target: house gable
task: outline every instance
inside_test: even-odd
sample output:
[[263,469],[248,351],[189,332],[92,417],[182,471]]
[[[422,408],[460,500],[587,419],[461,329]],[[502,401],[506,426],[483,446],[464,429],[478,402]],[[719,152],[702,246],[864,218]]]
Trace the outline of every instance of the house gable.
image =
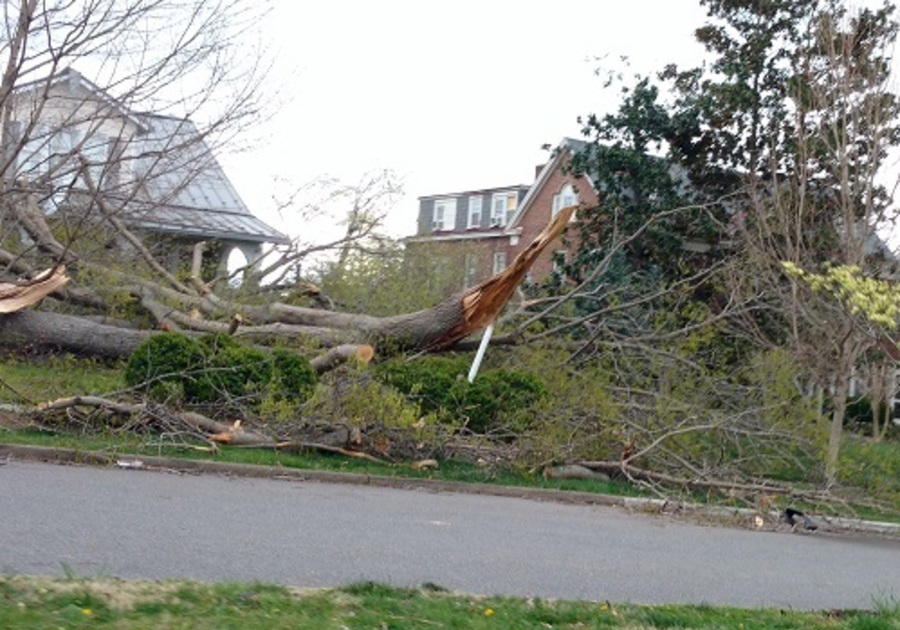
[[[565,172],[565,167],[576,152],[582,149],[584,145],[582,141],[566,138],[558,146],[550,160],[539,169],[537,176],[528,193],[507,228],[507,232],[517,236],[517,242],[511,249],[514,256],[540,233],[565,202],[563,193],[570,191],[575,194],[574,203],[590,207],[596,206],[600,202],[590,177]],[[556,253],[567,249],[561,238],[557,243],[549,246],[533,264],[530,276],[536,280],[541,280],[551,275],[554,267],[553,258]]]

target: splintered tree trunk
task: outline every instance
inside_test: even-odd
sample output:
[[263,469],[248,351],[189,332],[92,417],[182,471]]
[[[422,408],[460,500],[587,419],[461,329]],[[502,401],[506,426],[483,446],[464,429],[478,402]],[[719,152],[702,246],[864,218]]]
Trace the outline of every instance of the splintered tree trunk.
[[562,234],[577,206],[570,206],[560,210],[535,240],[514,259],[511,265],[504,270],[464,293],[458,301],[460,312],[455,323],[450,327],[436,340],[428,345],[432,348],[446,348],[485,327],[495,319],[515,290],[524,279],[529,269],[547,246]]
[[40,301],[43,297],[61,289],[68,283],[69,279],[65,274],[65,269],[62,265],[39,273],[33,280],[23,283],[0,283],[0,313],[11,313],[19,311]]

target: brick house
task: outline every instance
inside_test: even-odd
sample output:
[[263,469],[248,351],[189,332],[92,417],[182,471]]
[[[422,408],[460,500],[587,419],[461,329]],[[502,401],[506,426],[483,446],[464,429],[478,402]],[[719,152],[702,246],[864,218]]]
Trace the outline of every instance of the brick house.
[[[420,197],[416,235],[406,239],[407,248],[413,252],[427,248],[440,253],[443,263],[459,268],[459,288],[468,288],[506,267],[537,235],[544,228],[559,209],[573,204],[596,205],[598,200],[593,184],[587,176],[577,177],[564,171],[564,167],[584,143],[567,137],[559,144],[550,161],[537,167],[534,181],[529,185],[517,185]],[[558,245],[549,247],[533,265],[530,275],[531,281],[540,281],[552,274],[554,254],[564,249],[561,240]]]

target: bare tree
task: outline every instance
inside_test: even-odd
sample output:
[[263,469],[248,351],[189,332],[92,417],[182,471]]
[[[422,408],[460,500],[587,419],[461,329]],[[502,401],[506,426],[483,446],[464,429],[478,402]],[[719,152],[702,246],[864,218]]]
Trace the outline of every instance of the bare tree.
[[[793,60],[792,119],[787,123],[795,138],[782,147],[769,146],[770,166],[748,176],[746,191],[747,204],[734,217],[733,226],[743,250],[730,274],[736,291],[751,308],[745,311],[744,328],[760,343],[776,346],[788,345],[821,390],[833,393],[825,476],[831,481],[835,479],[850,380],[865,353],[885,341],[885,331],[826,292],[816,292],[796,277],[786,278],[784,262],[806,270],[819,270],[830,265],[845,265],[879,277],[895,277],[896,271],[891,254],[878,237],[878,228],[893,220],[890,195],[879,179],[888,150],[898,142],[898,103],[888,81],[890,52],[897,31],[887,12],[861,11],[852,18],[823,12],[813,19],[803,55]],[[788,172],[779,166],[787,162],[793,166]]]

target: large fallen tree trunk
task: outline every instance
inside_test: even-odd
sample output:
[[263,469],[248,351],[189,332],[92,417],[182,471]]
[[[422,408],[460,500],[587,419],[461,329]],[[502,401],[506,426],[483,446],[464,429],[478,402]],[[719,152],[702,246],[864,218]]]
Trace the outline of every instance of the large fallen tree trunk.
[[141,330],[104,324],[87,318],[42,311],[22,311],[0,316],[0,345],[8,347],[18,348],[31,344],[58,347],[71,351],[96,356],[113,358],[129,356],[141,341],[152,335],[154,331]]
[[[252,338],[260,336],[306,337],[316,340],[324,349],[335,349],[317,365],[320,370],[330,369],[340,361],[330,360],[353,355],[352,346],[372,346],[380,354],[412,350],[439,350],[448,348],[484,327],[495,319],[540,253],[563,232],[575,207],[569,207],[560,211],[546,228],[513,262],[508,268],[469,290],[453,296],[431,308],[399,316],[381,317],[293,306],[278,302],[262,305],[250,305],[226,301],[209,292],[192,293],[144,282],[130,289],[164,327],[194,332],[219,332]],[[29,311],[0,316],[0,345],[17,346],[27,343],[45,344],[75,351],[110,357],[127,357],[141,341],[155,332],[108,325],[84,318],[47,312]]]

